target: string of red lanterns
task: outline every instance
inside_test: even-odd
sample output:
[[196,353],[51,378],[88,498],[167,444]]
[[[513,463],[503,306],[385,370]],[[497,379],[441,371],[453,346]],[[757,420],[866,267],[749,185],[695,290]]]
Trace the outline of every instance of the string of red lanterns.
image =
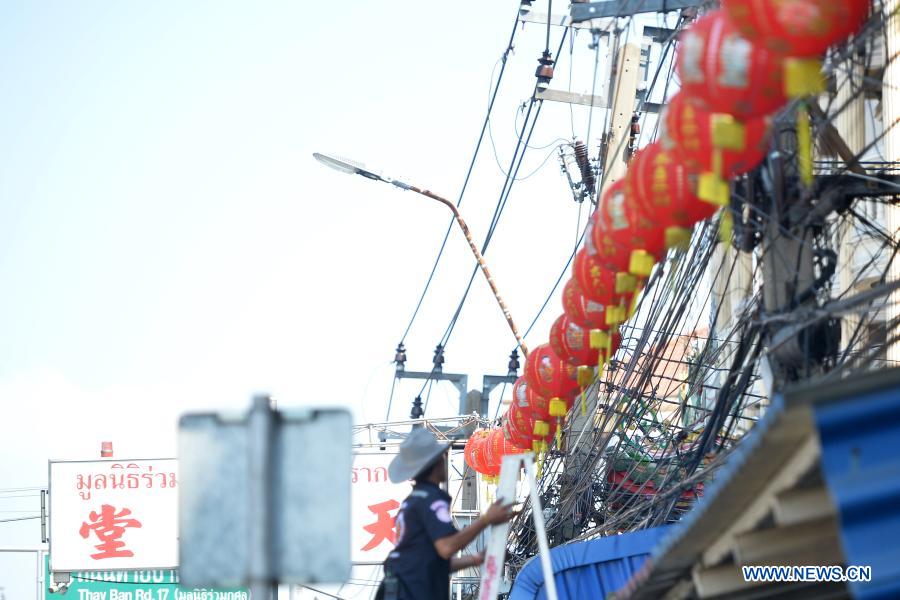
[[534,348],[528,355],[523,376],[513,385],[513,399],[499,427],[474,432],[465,446],[466,464],[489,478],[496,478],[504,454],[532,451],[541,456],[559,433],[576,397],[600,374],[622,342],[617,328],[631,316],[647,276],[669,248],[688,244],[693,225],[710,217],[730,199],[729,180],[752,170],[766,157],[770,116],[793,98],[800,99],[797,118],[801,177],[805,160],[811,181],[811,147],[803,98],[822,91],[820,54],[857,31],[869,13],[869,0],[721,0],[722,8],[705,13],[682,34],[677,66],[682,86],[661,115],[659,140],[639,151],[630,163],[625,178],[607,187],[587,225],[584,247],[575,254],[571,276],[562,289],[563,312],[551,327],[548,343]]

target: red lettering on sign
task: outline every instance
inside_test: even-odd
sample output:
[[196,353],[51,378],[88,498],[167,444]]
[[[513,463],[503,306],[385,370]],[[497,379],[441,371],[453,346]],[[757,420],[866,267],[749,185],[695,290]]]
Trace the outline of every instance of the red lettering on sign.
[[120,540],[128,527],[138,528],[142,527],[141,521],[125,518],[132,513],[129,508],[123,508],[117,513],[114,506],[103,504],[100,513],[92,510],[89,516],[90,522],[83,522],[79,530],[81,537],[87,539],[92,530],[101,543],[94,547],[100,552],[90,555],[93,560],[122,557],[133,557],[133,552],[124,548],[126,543]]
[[380,545],[383,541],[387,540],[392,544],[396,544],[396,538],[394,528],[395,517],[391,516],[390,511],[397,509],[401,504],[397,501],[392,499],[386,501],[368,506],[369,510],[378,517],[376,521],[363,527],[365,531],[372,534],[372,538],[362,549],[362,551],[369,551]]

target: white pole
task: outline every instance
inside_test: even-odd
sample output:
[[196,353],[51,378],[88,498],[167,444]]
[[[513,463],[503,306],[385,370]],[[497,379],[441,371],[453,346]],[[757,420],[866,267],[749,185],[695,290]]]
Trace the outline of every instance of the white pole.
[[[900,161],[900,125],[896,124],[900,116],[900,102],[897,97],[897,90],[900,85],[900,59],[897,54],[900,50],[900,0],[885,0],[884,5],[885,33],[885,65],[882,92],[882,115],[885,132],[884,143],[885,160],[891,162]],[[887,230],[892,234],[894,243],[900,242],[900,207],[889,204],[885,204]],[[886,309],[886,318],[888,322],[900,316],[900,293],[895,292],[889,299]],[[900,343],[896,343],[887,348],[887,359],[894,365],[900,364]],[[900,280],[900,257],[896,257],[893,262],[889,271],[888,281]]]
[[[834,106],[841,111],[834,120],[836,128],[852,153],[856,155],[864,149],[866,144],[865,117],[865,99],[862,93],[864,71],[858,55],[854,52],[846,62],[836,65],[837,92],[835,97]],[[860,224],[854,219],[847,219],[841,226],[838,232],[839,237],[838,248],[838,278],[839,288],[835,293],[846,293],[851,296],[861,290],[850,290],[859,272],[854,267],[856,252],[865,252],[860,246]],[[845,347],[850,341],[860,322],[860,314],[847,314],[842,320],[842,337]]]
[[534,464],[530,457],[524,462],[530,488],[530,496],[532,504],[532,513],[539,550],[539,556],[544,576],[546,594],[547,600],[558,600],[555,579],[550,558],[549,549],[540,499],[537,488],[534,468]]

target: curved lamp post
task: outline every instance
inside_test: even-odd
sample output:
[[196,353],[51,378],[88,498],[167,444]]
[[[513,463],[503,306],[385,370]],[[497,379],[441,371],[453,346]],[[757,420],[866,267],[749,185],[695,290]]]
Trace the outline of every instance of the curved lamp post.
[[490,287],[523,354],[527,356],[528,351],[525,343],[518,331],[510,312],[502,298],[492,277],[483,256],[476,245],[466,224],[455,205],[450,201],[431,192],[368,170],[361,163],[319,153],[313,153],[314,158],[324,165],[344,173],[359,175],[374,180],[388,183],[403,190],[412,191],[437,201],[449,208],[453,214],[455,220],[461,229],[478,264]]

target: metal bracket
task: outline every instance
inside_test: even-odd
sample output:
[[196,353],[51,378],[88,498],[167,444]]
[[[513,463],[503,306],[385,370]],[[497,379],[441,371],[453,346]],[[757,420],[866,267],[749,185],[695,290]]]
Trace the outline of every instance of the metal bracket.
[[704,4],[706,0],[606,0],[601,2],[583,3],[576,3],[571,6],[571,23],[576,23],[591,19],[613,17],[626,17],[641,13],[660,12],[695,7]]
[[47,509],[46,500],[48,493],[48,489],[40,489],[40,517],[41,535],[42,543],[47,544],[49,540],[47,529]]
[[449,381],[457,388],[460,398],[460,414],[465,414],[465,403],[467,392],[467,386],[468,376],[464,374],[460,374],[437,372],[426,372],[404,371],[397,370],[395,374],[398,379],[412,379],[442,381]]
[[483,417],[486,417],[489,409],[489,395],[493,389],[502,384],[513,384],[517,381],[518,377],[517,375],[507,375],[503,376],[493,375],[484,375],[483,379],[482,394],[481,408],[480,412]]

